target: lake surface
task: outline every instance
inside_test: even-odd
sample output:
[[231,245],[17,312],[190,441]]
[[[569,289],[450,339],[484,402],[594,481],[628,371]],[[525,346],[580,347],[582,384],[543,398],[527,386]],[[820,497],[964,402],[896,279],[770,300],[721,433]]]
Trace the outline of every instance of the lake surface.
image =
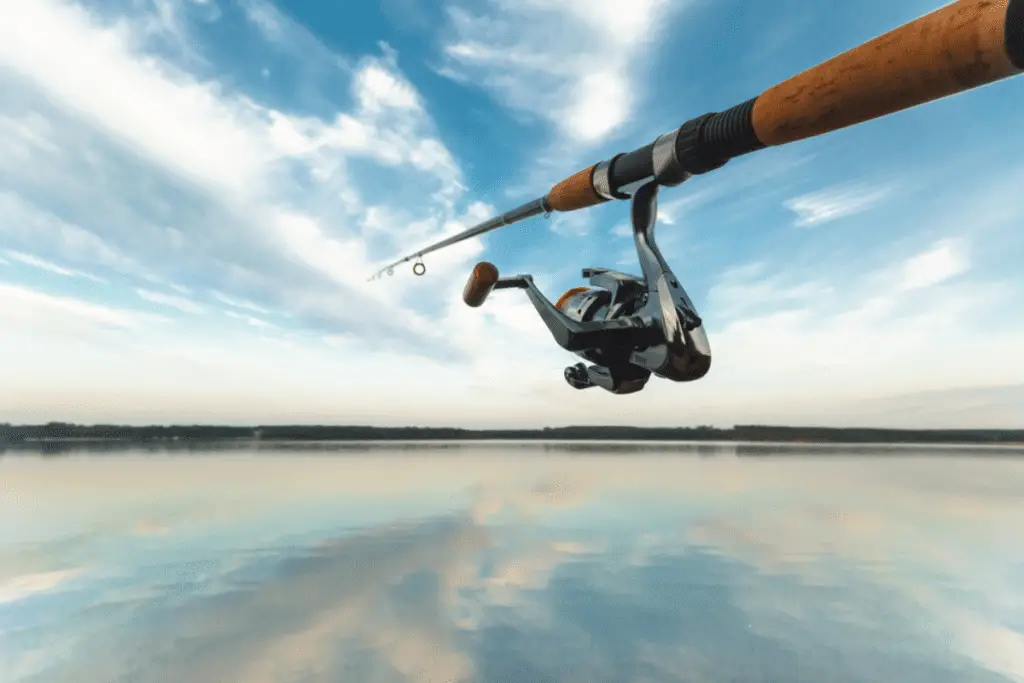
[[644,446],[468,444],[448,447],[322,446],[180,453],[94,452],[48,457],[8,451],[0,462],[0,682],[25,682],[499,682],[506,683],[695,682],[1024,682],[1024,450],[850,449],[839,447]]

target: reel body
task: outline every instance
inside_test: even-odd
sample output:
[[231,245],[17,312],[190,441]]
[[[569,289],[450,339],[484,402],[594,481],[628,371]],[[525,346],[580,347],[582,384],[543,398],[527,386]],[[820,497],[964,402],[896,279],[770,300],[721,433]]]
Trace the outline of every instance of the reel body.
[[564,376],[568,384],[579,390],[599,386],[612,393],[622,394],[634,393],[643,389],[652,374],[676,382],[694,381],[704,376],[710,369],[710,347],[699,316],[678,280],[662,256],[654,240],[658,185],[651,183],[638,188],[632,199],[632,218],[634,237],[643,276],[635,276],[604,268],[586,268],[581,272],[591,285],[569,289],[553,304],[540,292],[529,274],[500,279],[496,267],[484,261],[475,267],[463,292],[463,299],[469,306],[480,307],[493,289],[523,288],[557,343],[587,362],[565,367]]

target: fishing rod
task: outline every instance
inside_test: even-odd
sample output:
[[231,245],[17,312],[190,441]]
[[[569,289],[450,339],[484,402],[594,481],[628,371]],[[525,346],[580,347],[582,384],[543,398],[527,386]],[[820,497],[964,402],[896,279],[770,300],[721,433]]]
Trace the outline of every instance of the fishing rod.
[[698,314],[654,242],[658,188],[678,186],[693,176],[716,170],[735,157],[825,134],[1011,77],[1024,71],[1024,0],[958,0],[812,67],[727,110],[702,114],[632,152],[617,154],[581,170],[556,183],[545,195],[390,263],[371,276],[371,281],[412,260],[415,275],[425,275],[423,255],[534,216],[576,211],[615,200],[630,200],[634,239],[643,274],[641,278],[598,267],[582,270],[592,286],[569,289],[554,305],[541,294],[528,274],[501,279],[494,264],[477,263],[463,291],[464,303],[478,308],[494,289],[519,288],[524,290],[560,346],[595,364],[566,367],[565,380],[578,389],[600,386],[613,393],[632,393],[644,387],[651,373],[677,382],[702,378],[710,367],[710,349]]

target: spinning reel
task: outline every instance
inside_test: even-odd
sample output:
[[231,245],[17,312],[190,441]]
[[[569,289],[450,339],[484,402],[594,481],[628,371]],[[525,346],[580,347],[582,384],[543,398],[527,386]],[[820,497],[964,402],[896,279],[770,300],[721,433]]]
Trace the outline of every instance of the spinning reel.
[[[478,263],[464,289],[463,300],[472,307],[481,306],[493,289],[523,288],[557,343],[587,361],[565,369],[566,382],[578,389],[599,386],[617,395],[641,391],[652,374],[681,383],[700,379],[710,370],[710,350],[700,317],[654,242],[658,186],[675,187],[694,176],[716,171],[732,159],[764,149],[812,138],[1024,73],[1024,0],[957,0],[795,75],[730,108],[699,115],[642,147],[604,159],[557,182],[546,194],[395,261],[370,278],[393,272],[395,266],[465,240],[537,215],[582,210],[608,201],[630,199],[634,239],[643,274],[640,278],[604,268],[583,269],[592,286],[571,289],[553,304],[538,291],[530,274],[501,279],[494,264]],[[426,268],[419,261],[413,271],[421,276]]]
[[600,387],[614,394],[635,393],[644,388],[652,374],[677,382],[699,380],[709,371],[711,360],[710,348],[701,320],[688,296],[662,255],[654,239],[657,208],[658,183],[652,182],[640,187],[631,198],[631,214],[633,234],[643,278],[604,268],[584,268],[581,275],[592,285],[569,289],[554,304],[544,297],[529,274],[499,279],[497,268],[489,262],[478,263],[472,272],[463,291],[463,302],[472,307],[480,307],[494,289],[523,288],[558,345],[589,362],[566,367],[564,374],[567,383],[577,389]]

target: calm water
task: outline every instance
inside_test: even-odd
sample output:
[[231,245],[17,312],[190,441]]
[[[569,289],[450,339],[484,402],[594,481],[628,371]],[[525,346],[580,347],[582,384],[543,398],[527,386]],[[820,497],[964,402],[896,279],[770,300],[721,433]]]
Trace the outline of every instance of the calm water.
[[0,682],[65,682],[484,682],[537,683],[778,681],[987,682],[1024,681],[1024,451],[897,450],[891,453],[805,448],[799,454],[727,446],[677,447],[517,446],[492,444],[444,448],[331,448],[166,454],[129,452],[48,457],[5,454],[0,468]]

